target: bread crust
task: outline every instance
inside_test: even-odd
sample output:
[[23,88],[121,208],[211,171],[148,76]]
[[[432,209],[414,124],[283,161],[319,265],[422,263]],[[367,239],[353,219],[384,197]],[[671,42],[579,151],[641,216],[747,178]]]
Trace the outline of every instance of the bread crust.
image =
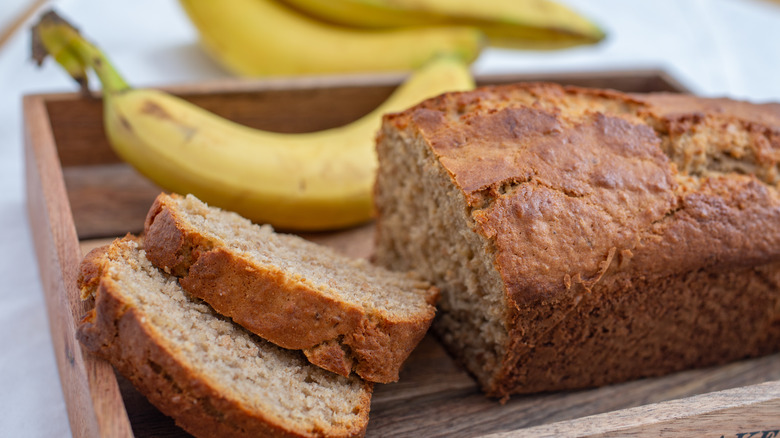
[[574,296],[560,302],[520,308],[511,312],[511,345],[496,379],[484,389],[490,396],[503,397],[511,394],[593,387],[644,377],[658,376],[687,369],[718,365],[744,358],[770,354],[780,349],[780,325],[777,311],[780,286],[780,262],[753,267],[736,267],[720,271],[709,269],[652,279],[620,275],[615,280],[589,291],[581,286],[573,287]]
[[398,380],[401,365],[428,330],[435,313],[433,305],[438,297],[438,290],[431,287],[426,298],[429,307],[415,317],[404,320],[394,320],[383,312],[370,313],[362,307],[327,296],[315,289],[306,279],[296,278],[281,270],[258,264],[209,240],[180,217],[172,200],[179,195],[160,194],[150,210],[145,223],[146,254],[154,265],[181,277],[180,283],[185,290],[209,303],[218,312],[229,317],[252,332],[284,348],[303,350],[310,362],[325,369],[346,376],[353,371],[370,382],[388,383]]
[[[403,112],[386,116],[383,128],[420,141],[463,196],[474,231],[493,252],[490,262],[502,280],[508,341],[500,363],[481,384],[493,396],[599,385],[763,354],[780,349],[780,231],[780,197],[777,190],[780,153],[780,104],[754,105],[743,102],[666,94],[644,95],[533,83],[481,88],[472,92],[444,94]],[[384,228],[379,205],[377,243],[390,242],[395,231]],[[643,318],[649,307],[658,311],[653,319]],[[400,259],[416,250],[402,247]],[[739,325],[739,335],[728,331]],[[678,331],[661,329],[664,324]]]
[[180,427],[198,437],[251,437],[262,436],[285,437],[311,437],[364,436],[370,404],[370,389],[361,404],[362,418],[351,430],[323,430],[310,433],[294,430],[262,412],[252,411],[238,401],[229,397],[226,391],[177,359],[175,352],[169,350],[166,343],[149,323],[144,320],[142,312],[124,299],[119,287],[107,272],[108,266],[102,256],[107,247],[94,249],[82,263],[79,284],[86,296],[94,295],[96,307],[83,318],[77,332],[77,338],[86,349],[107,360],[163,413],[173,418]]

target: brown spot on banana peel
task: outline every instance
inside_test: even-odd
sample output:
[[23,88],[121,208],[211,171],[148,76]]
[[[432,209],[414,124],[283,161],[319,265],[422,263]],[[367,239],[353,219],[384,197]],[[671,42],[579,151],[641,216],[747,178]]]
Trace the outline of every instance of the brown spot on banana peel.
[[156,117],[162,120],[167,120],[177,125],[180,130],[184,133],[185,142],[189,142],[197,132],[197,128],[181,123],[162,107],[153,101],[149,100],[146,100],[141,108],[141,113],[151,116]]
[[123,128],[132,133],[134,131],[132,126],[126,117],[119,115],[118,117],[119,121]]
[[161,119],[170,120],[174,120],[174,118],[162,107],[156,103],[150,100],[146,100],[141,108],[141,112],[148,115],[158,117]]
[[194,136],[198,130],[190,126],[179,124],[179,128],[183,131],[184,135],[184,139],[185,143],[189,142]]

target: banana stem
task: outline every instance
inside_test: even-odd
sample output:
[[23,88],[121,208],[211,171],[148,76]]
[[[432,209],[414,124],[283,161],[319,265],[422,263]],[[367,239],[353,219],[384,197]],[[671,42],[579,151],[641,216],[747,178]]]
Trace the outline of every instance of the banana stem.
[[90,69],[94,71],[101,83],[104,94],[112,94],[126,90],[131,88],[102,52],[82,36],[76,28],[53,11],[50,11],[42,15],[39,22],[32,28],[33,38],[33,58],[40,66],[47,55],[51,56],[58,64],[64,68],[71,77],[78,82],[85,93],[89,93],[87,71]]

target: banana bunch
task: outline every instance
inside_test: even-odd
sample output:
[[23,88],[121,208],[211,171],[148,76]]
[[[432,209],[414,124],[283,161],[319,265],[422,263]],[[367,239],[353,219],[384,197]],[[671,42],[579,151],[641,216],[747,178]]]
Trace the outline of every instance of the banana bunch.
[[50,11],[43,16],[33,30],[35,46],[33,55],[39,63],[49,54],[87,90],[87,70],[93,70],[103,85],[104,125],[111,145],[118,155],[164,189],[184,194],[192,193],[210,204],[234,211],[259,223],[268,223],[287,230],[325,230],[355,225],[369,220],[372,215],[372,193],[377,161],[374,148],[374,137],[384,113],[402,110],[424,99],[448,91],[472,89],[475,85],[466,64],[458,58],[448,57],[435,58],[417,71],[374,111],[348,125],[314,133],[286,134],[252,129],[227,120],[167,93],[150,89],[133,89],[119,75],[101,51],[87,41],[69,24]]
[[182,6],[199,32],[202,45],[211,56],[229,71],[242,76],[290,75],[400,70],[410,70],[418,67],[432,57],[441,54],[452,54],[470,63],[478,56],[489,35],[491,45],[514,48],[553,49],[598,42],[605,36],[599,27],[566,7],[551,0],[206,0],[179,0]]
[[488,35],[491,45],[514,48],[551,49],[598,42],[606,36],[599,27],[570,9],[550,0],[328,0],[282,0],[287,4],[311,15],[330,22],[353,27],[380,29],[438,25],[464,25],[477,27]]
[[431,26],[403,29],[369,30],[351,29],[322,22],[303,15],[276,0],[180,0],[181,4],[200,34],[202,45],[210,55],[228,70],[242,76],[259,76],[384,71],[408,71],[419,67],[434,56],[448,54],[459,58],[468,63],[478,56],[484,44],[484,34],[476,28],[463,26]]

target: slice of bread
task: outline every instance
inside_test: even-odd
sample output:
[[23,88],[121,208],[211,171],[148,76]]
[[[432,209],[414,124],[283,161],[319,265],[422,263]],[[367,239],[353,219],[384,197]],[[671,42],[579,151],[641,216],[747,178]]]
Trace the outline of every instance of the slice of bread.
[[372,386],[356,377],[346,378],[310,365],[300,352],[282,349],[252,334],[213,311],[210,307],[183,291],[175,278],[156,269],[147,259],[139,241],[126,236],[107,247],[98,248],[89,253],[82,263],[79,283],[84,299],[94,297],[95,307],[83,319],[77,333],[78,338],[86,348],[111,362],[121,374],[127,378],[163,413],[174,418],[178,425],[194,435],[230,437],[273,436],[338,437],[363,435],[367,424]]
[[208,206],[194,197],[160,194],[146,218],[145,233],[147,255],[154,265],[181,278],[180,284],[190,293],[208,302],[214,309],[262,337],[285,348],[302,350],[312,363],[345,376],[354,371],[366,380],[385,383],[398,380],[401,365],[425,334],[434,316],[438,289],[408,274],[395,273],[372,265],[364,260],[354,260],[295,236],[274,233],[270,226],[259,226],[233,213]]

